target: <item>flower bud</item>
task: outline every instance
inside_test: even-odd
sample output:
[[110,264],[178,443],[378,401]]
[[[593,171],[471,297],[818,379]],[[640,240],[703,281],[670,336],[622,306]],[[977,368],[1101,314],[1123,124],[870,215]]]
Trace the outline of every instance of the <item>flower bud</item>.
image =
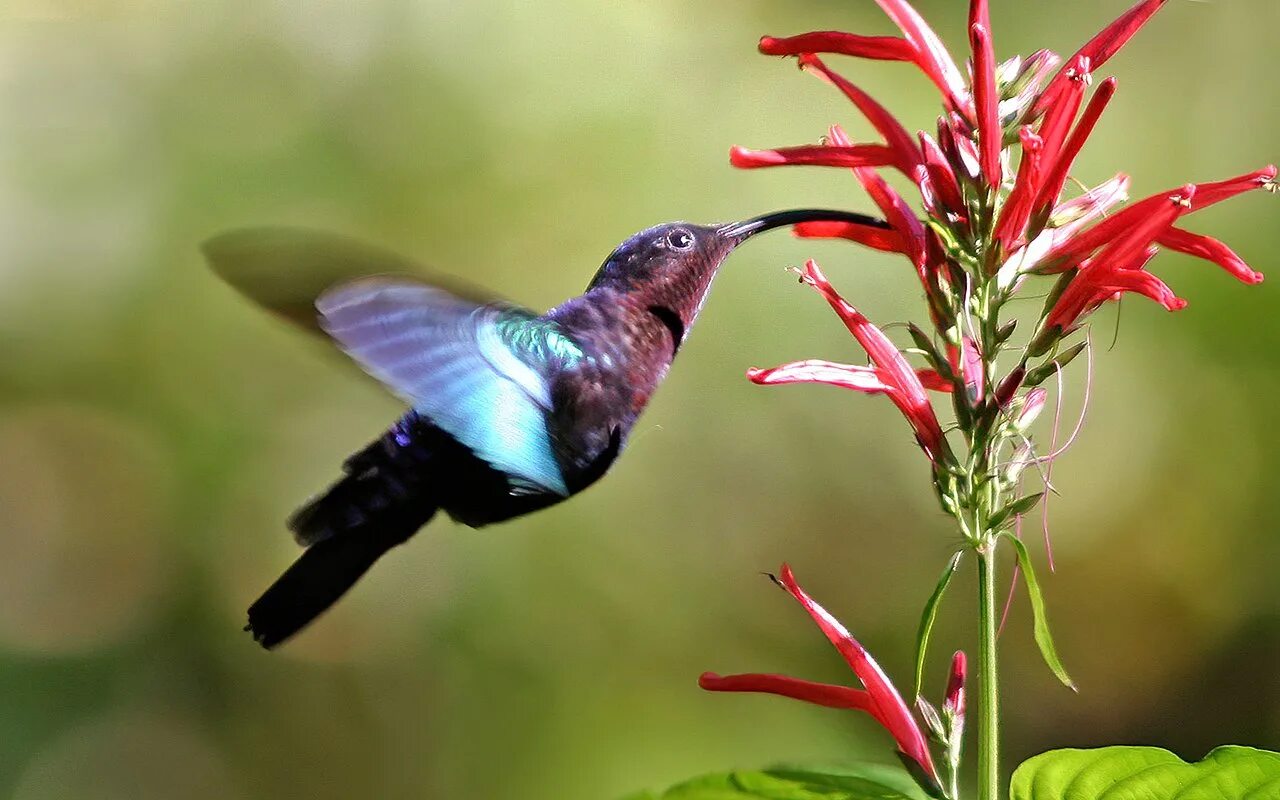
[[964,651],[956,651],[953,657],[946,692],[943,711],[962,723],[966,709],[966,698],[965,688],[967,668],[967,660]]

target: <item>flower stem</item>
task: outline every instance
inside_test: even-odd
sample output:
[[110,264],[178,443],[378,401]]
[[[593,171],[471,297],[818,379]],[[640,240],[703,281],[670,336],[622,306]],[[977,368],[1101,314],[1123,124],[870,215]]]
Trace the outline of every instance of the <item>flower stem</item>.
[[978,746],[979,774],[979,800],[1000,800],[999,745],[999,697],[997,651],[997,625],[995,555],[996,540],[993,536],[979,548],[978,555],[980,639],[979,644],[979,673],[980,688]]

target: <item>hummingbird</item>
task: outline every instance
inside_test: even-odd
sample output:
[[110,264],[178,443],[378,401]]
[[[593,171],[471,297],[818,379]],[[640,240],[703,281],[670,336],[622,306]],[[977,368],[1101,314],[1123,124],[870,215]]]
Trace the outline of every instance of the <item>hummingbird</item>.
[[[344,281],[322,291],[314,302],[313,321],[362,369],[401,398],[410,407],[386,432],[344,462],[340,479],[298,509],[286,522],[304,553],[248,608],[246,631],[268,650],[289,638],[334,604],[390,549],[405,542],[441,511],[457,522],[477,528],[537,511],[575,496],[602,478],[625,448],[632,429],[690,333],[721,264],[741,243],[761,232],[806,221],[840,221],[887,228],[885,221],[850,212],[811,209],[776,212],[733,223],[707,226],[674,221],[633,234],[608,256],[583,293],[541,314],[501,301],[475,299],[420,279],[384,275]],[[236,259],[245,257],[243,230],[210,239],[203,248],[215,270],[235,284]],[[275,279],[256,279],[255,298],[298,319],[308,313],[271,295],[280,289]]]

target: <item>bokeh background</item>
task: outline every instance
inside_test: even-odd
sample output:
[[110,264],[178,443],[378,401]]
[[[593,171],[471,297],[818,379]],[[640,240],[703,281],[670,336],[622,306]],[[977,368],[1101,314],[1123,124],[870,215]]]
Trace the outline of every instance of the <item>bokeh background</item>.
[[[764,697],[702,695],[694,684],[700,671],[782,671],[836,682],[850,677],[799,609],[758,574],[788,559],[811,592],[845,620],[905,686],[918,614],[955,539],[927,489],[927,470],[891,404],[822,387],[751,388],[743,369],[800,357],[859,358],[847,333],[781,269],[815,255],[843,292],[881,322],[921,315],[907,264],[844,244],[763,238],[732,257],[695,334],[611,476],[575,502],[481,533],[438,519],[311,630],[274,654],[260,651],[240,630],[245,606],[296,554],[282,519],[398,413],[398,404],[316,340],[260,312],[207,272],[196,245],[227,227],[293,223],[361,236],[542,309],[579,290],[611,247],[633,231],[667,219],[725,220],[798,204],[869,208],[851,176],[835,170],[732,171],[726,148],[811,142],[833,121],[869,136],[868,126],[828,87],[754,51],[757,36],[824,28],[893,33],[872,0],[539,1],[9,0],[0,12],[0,796],[15,798],[508,798],[603,799],[715,769],[794,761],[892,760],[888,740],[868,719]],[[1175,316],[1137,300],[1098,316],[1094,401],[1076,449],[1057,464],[1051,517],[1059,571],[1045,580],[1061,649],[1082,690],[1064,691],[1037,660],[1022,599],[1003,635],[1009,764],[1048,747],[1125,742],[1160,744],[1195,759],[1217,742],[1280,747],[1280,501],[1275,490],[1280,350],[1277,286],[1243,287],[1201,262],[1165,255],[1158,268],[1193,304]],[[1088,182],[1128,170],[1136,193],[1237,174],[1277,159],[1280,106],[1273,45],[1280,7],[1274,0],[1173,1],[1109,68],[1122,88],[1076,170]],[[999,56],[1047,46],[1067,53],[1128,5],[1117,0],[992,0]],[[1278,207],[1261,192],[1198,215],[1194,227],[1228,240],[1258,268],[1276,274]],[[835,61],[915,128],[931,126],[938,104],[931,86],[908,66]],[[939,694],[949,649],[973,642],[974,582],[966,575],[945,606],[928,685]],[[918,0],[948,42],[962,42],[964,0]],[[1083,370],[1077,368],[1063,415],[1075,419]]]

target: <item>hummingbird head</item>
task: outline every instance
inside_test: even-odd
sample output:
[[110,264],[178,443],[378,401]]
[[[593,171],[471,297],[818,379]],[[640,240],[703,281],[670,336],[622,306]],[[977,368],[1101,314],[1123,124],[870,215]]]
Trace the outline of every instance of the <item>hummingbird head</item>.
[[810,221],[840,221],[888,228],[888,222],[856,213],[832,210],[801,209],[770,213],[734,223],[706,226],[677,221],[656,226],[633,235],[620,245],[602,265],[588,288],[608,287],[635,297],[686,331],[691,326],[704,301],[712,280],[729,254],[749,238],[764,231]]

